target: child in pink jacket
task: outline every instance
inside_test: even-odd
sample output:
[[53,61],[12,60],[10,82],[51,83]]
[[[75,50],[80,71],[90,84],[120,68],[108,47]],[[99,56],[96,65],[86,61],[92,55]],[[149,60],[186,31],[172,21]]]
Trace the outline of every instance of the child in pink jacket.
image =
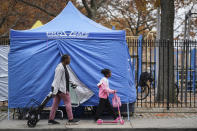
[[116,93],[116,90],[113,90],[109,88],[109,83],[108,78],[111,77],[111,71],[108,69],[105,69],[101,70],[101,72],[104,76],[97,85],[99,89],[99,104],[97,108],[95,120],[97,121],[100,117],[105,109],[107,109],[108,112],[112,115],[114,120],[117,119],[117,116],[113,109],[112,105],[110,103],[108,98],[110,93]]

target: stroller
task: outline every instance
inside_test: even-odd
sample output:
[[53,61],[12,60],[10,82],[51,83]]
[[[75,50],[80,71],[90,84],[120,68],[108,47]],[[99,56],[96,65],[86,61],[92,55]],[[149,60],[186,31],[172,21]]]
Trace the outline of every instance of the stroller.
[[31,99],[31,101],[29,103],[33,102],[37,104],[38,106],[39,107],[34,108],[32,107],[27,111],[26,118],[28,120],[27,123],[28,127],[35,127],[37,123],[40,119],[40,115],[46,105],[52,97],[52,92],[50,92],[45,98],[39,106],[39,102],[38,103],[35,99]]
[[[40,115],[47,103],[51,100],[52,97],[53,87],[47,96],[46,96],[44,100],[40,103],[34,99],[31,99],[29,103],[27,104],[30,104],[32,102],[36,104],[37,105],[39,106],[37,107],[32,107],[28,109],[30,110],[28,110],[26,115],[27,123],[28,127],[35,127],[37,123],[40,119]],[[76,93],[75,95],[71,95],[74,97],[75,97],[74,103],[73,100],[72,102],[73,98],[71,98],[71,101],[73,107],[73,103],[75,108],[76,107],[80,105],[78,104],[80,103],[76,102],[77,97]],[[69,91],[74,92],[74,90],[77,86],[73,84],[70,84],[70,88],[71,90]]]

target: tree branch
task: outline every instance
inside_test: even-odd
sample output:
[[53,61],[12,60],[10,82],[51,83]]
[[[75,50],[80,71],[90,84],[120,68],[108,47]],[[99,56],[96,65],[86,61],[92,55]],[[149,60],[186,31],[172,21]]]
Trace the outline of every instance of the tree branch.
[[132,35],[134,35],[134,31],[132,27],[131,28],[131,24],[128,20],[127,22],[128,24],[132,33]]
[[31,3],[27,1],[22,0],[18,0],[16,1],[21,2],[29,6],[36,8],[45,13],[51,16],[55,17],[56,15],[47,11],[47,10],[37,5]]
[[91,18],[92,18],[93,14],[92,16],[92,12],[89,6],[88,5],[86,0],[82,0],[82,2],[88,14],[88,17]]
[[[10,30],[11,29],[17,25],[21,18],[22,17],[18,17],[16,21],[15,20],[14,24],[11,25],[7,31],[3,34],[0,36],[8,36],[8,34]],[[22,15],[21,14],[21,16],[22,16]]]
[[3,24],[4,24],[6,20],[10,15],[10,14],[12,11],[12,10],[15,6],[17,2],[16,1],[12,1],[14,2],[11,6],[9,5],[7,13],[1,20],[0,24],[0,28],[1,28]]
[[91,0],[90,4],[91,6],[91,8],[97,9],[97,4],[95,0]]
[[1,20],[0,25],[0,29],[4,23],[9,15],[5,15],[7,16],[4,16]]
[[97,9],[102,6],[103,3],[107,2],[107,0],[102,0],[101,2],[97,3]]

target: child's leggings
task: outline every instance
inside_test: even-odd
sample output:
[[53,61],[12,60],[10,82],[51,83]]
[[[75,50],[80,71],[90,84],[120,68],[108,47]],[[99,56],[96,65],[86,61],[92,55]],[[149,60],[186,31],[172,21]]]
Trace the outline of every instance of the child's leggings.
[[110,103],[108,97],[107,99],[101,98],[100,98],[98,107],[97,108],[95,120],[96,120],[100,119],[101,114],[102,116],[103,110],[104,112],[106,108],[109,113],[110,114],[111,114],[114,120],[117,118],[117,114],[115,113],[111,104]]

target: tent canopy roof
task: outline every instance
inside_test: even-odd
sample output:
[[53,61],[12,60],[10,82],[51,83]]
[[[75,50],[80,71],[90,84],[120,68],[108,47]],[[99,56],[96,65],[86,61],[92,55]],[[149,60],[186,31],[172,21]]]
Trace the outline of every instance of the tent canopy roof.
[[[21,36],[21,38],[27,37],[28,33],[30,37],[31,34],[32,36],[32,33],[42,33],[51,32],[70,31],[83,32],[104,34],[108,33],[106,34],[124,35],[125,33],[125,31],[119,30],[113,30],[105,27],[100,24],[97,23],[83,15],[72,3],[73,2],[68,2],[67,6],[63,9],[61,13],[52,20],[44,25],[34,29],[24,30],[11,30],[10,33],[11,38],[14,38],[16,35],[17,37]],[[25,32],[25,36],[24,34]]]

